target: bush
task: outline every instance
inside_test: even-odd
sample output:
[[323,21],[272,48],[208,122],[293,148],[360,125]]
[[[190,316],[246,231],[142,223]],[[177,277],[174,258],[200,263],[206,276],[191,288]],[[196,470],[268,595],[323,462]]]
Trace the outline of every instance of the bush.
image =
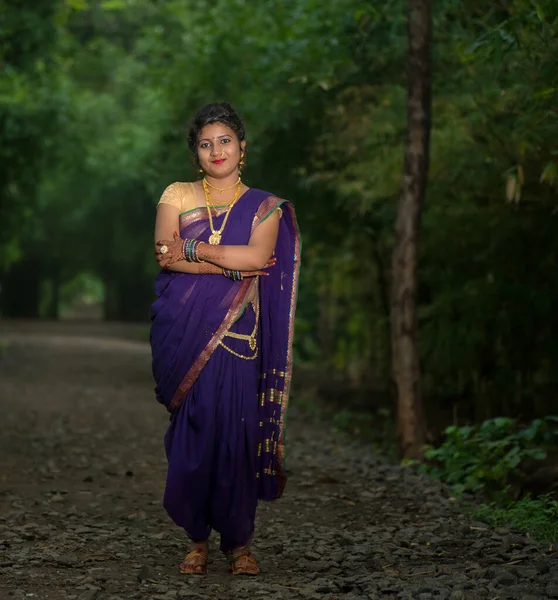
[[505,497],[511,476],[521,476],[521,466],[528,459],[543,460],[547,455],[547,450],[558,444],[557,416],[551,416],[532,421],[528,426],[521,428],[515,419],[501,417],[486,421],[477,426],[456,427],[452,426],[445,430],[445,440],[439,448],[428,446],[425,455],[428,462],[422,468],[432,476],[441,479],[451,486],[454,493],[458,495],[483,492],[490,497]]

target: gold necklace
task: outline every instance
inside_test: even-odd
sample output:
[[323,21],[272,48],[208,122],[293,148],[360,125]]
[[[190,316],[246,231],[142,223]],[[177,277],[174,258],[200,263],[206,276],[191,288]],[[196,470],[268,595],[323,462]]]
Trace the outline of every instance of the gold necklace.
[[[220,203],[216,202],[213,198],[210,190],[208,186],[205,181],[202,181],[202,185],[206,199],[206,203],[209,202],[209,205],[213,207],[227,207],[233,204],[235,200],[235,195],[228,201],[230,202]],[[235,185],[242,185],[240,178]]]
[[239,177],[235,183],[229,186],[222,188],[220,188],[212,184],[204,177],[203,182],[208,186],[216,190],[221,194],[224,191],[231,189],[237,185],[241,182],[241,178]]
[[208,188],[204,187],[205,195],[210,227],[212,234],[209,238],[209,244],[214,245],[219,245],[220,243],[223,232],[232,208],[240,196],[240,192],[243,184],[240,182],[231,201],[228,206],[225,217],[219,230],[214,230],[210,199],[211,197]]

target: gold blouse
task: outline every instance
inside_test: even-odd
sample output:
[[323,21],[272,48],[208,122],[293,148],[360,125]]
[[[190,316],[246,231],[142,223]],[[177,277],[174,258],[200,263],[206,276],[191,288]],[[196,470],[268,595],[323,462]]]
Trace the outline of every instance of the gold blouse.
[[[157,206],[162,203],[174,206],[182,213],[200,207],[197,202],[196,197],[196,192],[194,183],[186,182],[174,182],[165,189],[159,201]],[[280,218],[282,217],[282,208],[277,208]]]
[[197,207],[195,187],[193,183],[183,182],[174,182],[165,189],[158,203],[158,205],[162,203],[171,205],[177,207],[180,213]]

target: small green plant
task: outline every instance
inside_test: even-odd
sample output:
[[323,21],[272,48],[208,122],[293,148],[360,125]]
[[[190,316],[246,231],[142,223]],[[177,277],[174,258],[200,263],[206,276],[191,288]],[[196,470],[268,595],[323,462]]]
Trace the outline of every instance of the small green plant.
[[302,395],[292,394],[290,402],[290,406],[295,406],[303,412],[317,418],[322,419],[325,417],[325,411],[315,399],[311,396],[300,394]]
[[342,431],[352,435],[365,437],[372,432],[377,425],[377,420],[375,414],[359,412],[344,409],[334,414],[332,421],[333,427],[338,431]]
[[379,408],[375,413],[355,411],[344,409],[337,412],[332,416],[331,421],[333,427],[335,431],[357,438],[370,445],[377,452],[386,455],[395,461],[397,457],[397,450],[395,442],[395,434],[393,422],[390,411],[384,408]]
[[367,440],[374,440],[380,436],[392,437],[393,433],[393,425],[391,419],[391,414],[388,409],[380,408],[375,413],[355,411],[344,409],[335,413],[332,419],[332,426],[338,431]]
[[448,483],[455,494],[484,492],[490,497],[505,497],[510,477],[520,475],[522,462],[529,459],[541,460],[547,457],[547,450],[558,445],[558,417],[550,416],[543,419],[536,419],[526,427],[521,428],[514,419],[501,417],[486,421],[477,426],[456,427],[452,426],[445,429],[445,440],[439,448],[428,446],[425,453],[427,461],[421,468],[427,473]]
[[495,527],[510,525],[520,530],[527,532],[537,539],[552,542],[558,541],[558,502],[549,495],[545,495],[534,499],[527,496],[516,502],[510,502],[506,507],[499,507],[494,504],[483,504],[477,507],[472,513],[473,517]]

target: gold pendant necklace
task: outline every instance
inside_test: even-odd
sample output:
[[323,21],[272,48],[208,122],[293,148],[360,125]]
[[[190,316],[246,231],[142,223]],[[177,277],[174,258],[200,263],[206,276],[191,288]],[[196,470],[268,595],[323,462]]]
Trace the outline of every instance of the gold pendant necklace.
[[208,186],[216,190],[221,194],[222,192],[233,188],[241,182],[241,178],[239,177],[235,183],[229,186],[222,188],[220,188],[212,184],[204,177],[203,182]]
[[206,185],[205,180],[202,182],[205,194],[206,204],[208,212],[209,223],[212,234],[209,238],[209,244],[214,245],[219,245],[222,237],[222,235],[232,208],[240,196],[242,185],[240,178],[236,185],[238,186],[231,201],[227,206],[226,214],[222,224],[218,231],[213,226],[212,210],[211,209],[212,204],[211,200],[212,200],[209,189]]

